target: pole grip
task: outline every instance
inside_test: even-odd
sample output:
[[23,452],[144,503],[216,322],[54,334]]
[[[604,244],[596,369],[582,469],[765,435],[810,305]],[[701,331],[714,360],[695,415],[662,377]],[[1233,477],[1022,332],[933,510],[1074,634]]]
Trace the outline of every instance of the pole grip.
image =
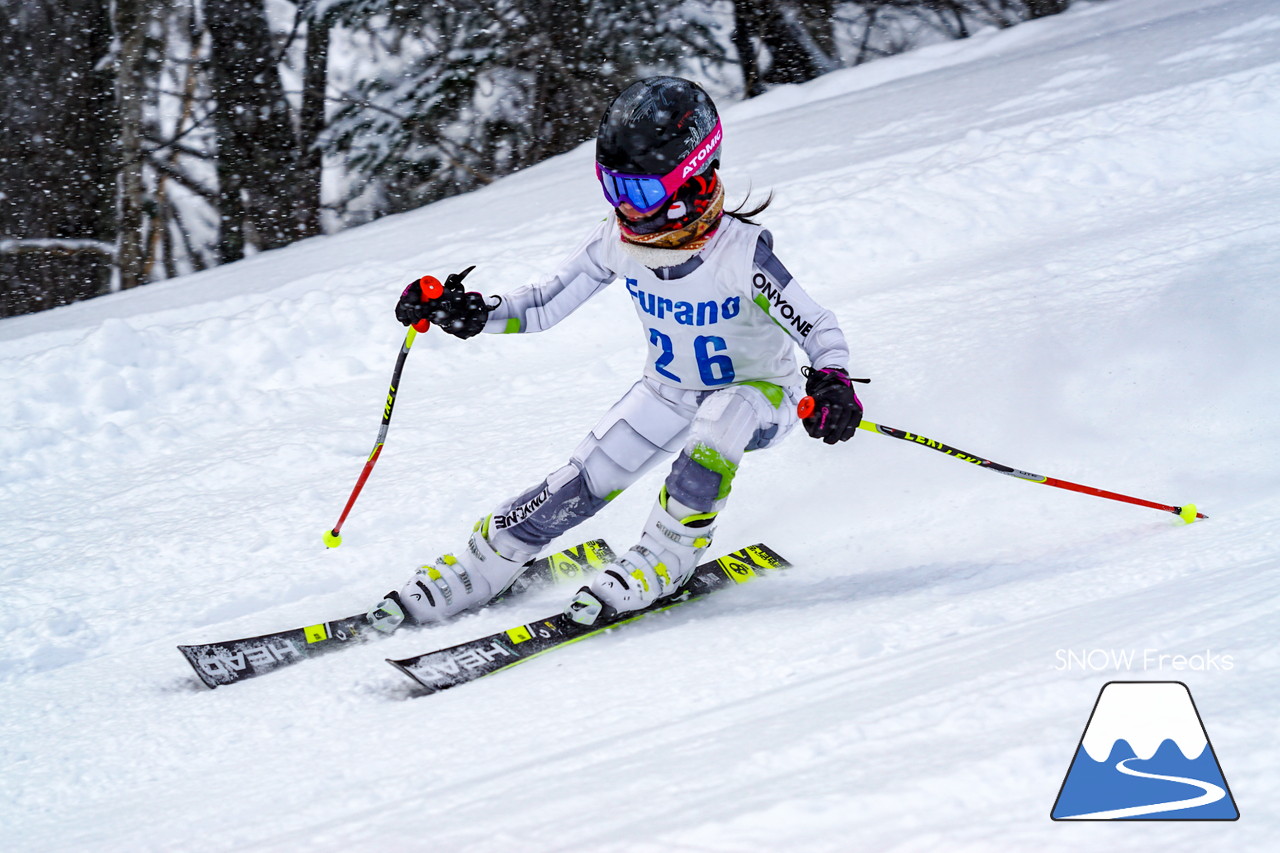
[[799,401],[797,408],[797,414],[802,421],[812,415],[815,409],[816,404],[813,396],[806,396]]
[[[439,298],[443,293],[443,286],[438,279],[430,275],[424,275],[418,282],[423,303]],[[424,318],[413,325],[414,330],[419,333],[426,332],[431,324]]]

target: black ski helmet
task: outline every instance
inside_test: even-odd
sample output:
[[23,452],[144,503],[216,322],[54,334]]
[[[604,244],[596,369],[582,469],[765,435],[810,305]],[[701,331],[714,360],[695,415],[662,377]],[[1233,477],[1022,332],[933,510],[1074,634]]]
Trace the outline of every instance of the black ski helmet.
[[[670,76],[656,76],[637,81],[622,91],[604,112],[599,128],[596,150],[596,162],[609,170],[637,175],[663,176],[673,171],[708,141],[719,125],[719,116],[711,97],[697,84],[682,78]],[[719,164],[720,145],[717,137],[712,148],[691,165],[685,180]]]

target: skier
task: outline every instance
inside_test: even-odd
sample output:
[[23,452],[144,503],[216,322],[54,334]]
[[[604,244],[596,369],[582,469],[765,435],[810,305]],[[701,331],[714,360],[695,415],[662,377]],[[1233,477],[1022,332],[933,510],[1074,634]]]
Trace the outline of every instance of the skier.
[[369,609],[369,621],[380,630],[392,631],[405,620],[430,624],[483,605],[505,591],[554,539],[593,515],[662,459],[677,454],[635,546],[578,592],[565,612],[585,625],[646,607],[679,589],[709,545],[743,454],[777,444],[796,425],[801,375],[793,350],[797,344],[809,359],[805,392],[816,400],[815,413],[803,421],[808,434],[831,444],[851,438],[863,412],[847,372],[848,348],[835,316],[808,296],[774,254],[772,235],[752,220],[770,201],[748,212],[724,210],[724,190],[718,175],[722,130],[717,110],[704,89],[686,79],[664,76],[640,80],[621,92],[603,114],[596,145],[596,175],[616,214],[597,227],[551,278],[490,300],[462,286],[472,266],[447,278],[443,296],[424,303],[417,281],[405,289],[395,309],[398,320],[407,326],[424,318],[462,340],[485,333],[534,333],[552,327],[617,278],[624,279],[650,350],[643,377],[609,409],[564,465],[538,484],[504,502],[477,523],[464,548],[419,569],[405,585]]

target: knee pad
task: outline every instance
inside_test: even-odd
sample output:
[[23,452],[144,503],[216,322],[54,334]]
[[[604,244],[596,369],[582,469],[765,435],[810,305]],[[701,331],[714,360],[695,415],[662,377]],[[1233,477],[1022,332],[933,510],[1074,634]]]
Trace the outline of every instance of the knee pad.
[[699,445],[690,450],[681,451],[664,483],[668,495],[682,505],[701,513],[718,512],[725,504],[738,466],[707,446]]
[[703,401],[693,422],[688,441],[673,465],[665,483],[668,494],[680,503],[700,512],[717,512],[723,507],[742,458],[748,450],[766,446],[780,434],[780,409],[760,391],[750,386],[736,386],[712,394]]

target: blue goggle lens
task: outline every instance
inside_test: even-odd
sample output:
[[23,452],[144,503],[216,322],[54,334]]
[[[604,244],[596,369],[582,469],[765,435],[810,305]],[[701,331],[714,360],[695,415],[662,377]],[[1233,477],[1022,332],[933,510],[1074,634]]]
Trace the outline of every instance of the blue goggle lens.
[[600,178],[603,190],[607,200],[616,207],[625,201],[631,204],[638,212],[647,213],[659,208],[668,198],[668,194],[660,179],[656,177],[617,175],[601,167]]

